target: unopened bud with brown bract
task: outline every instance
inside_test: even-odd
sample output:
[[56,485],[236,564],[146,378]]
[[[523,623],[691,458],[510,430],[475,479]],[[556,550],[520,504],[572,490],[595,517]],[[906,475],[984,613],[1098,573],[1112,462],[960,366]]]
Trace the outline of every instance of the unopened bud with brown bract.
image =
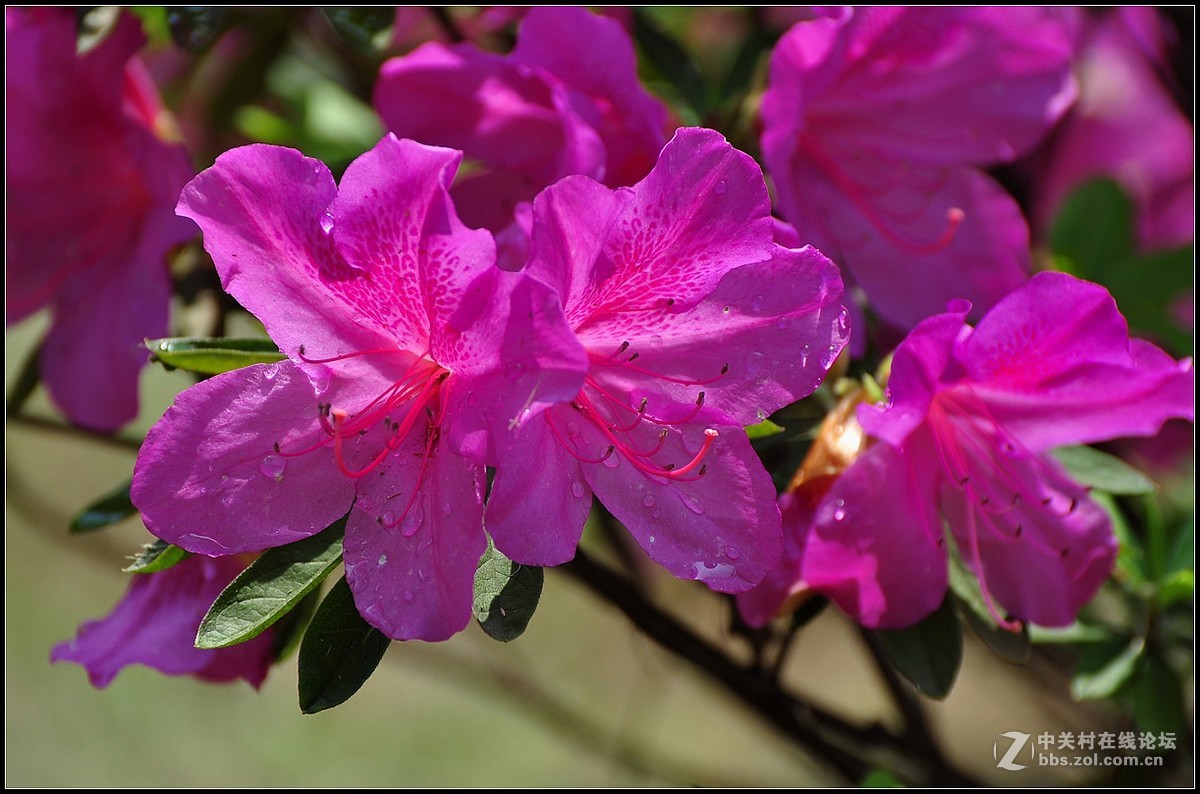
[[[802,464],[791,481],[781,502],[785,525],[810,522],[818,507],[838,478],[858,457],[870,443],[858,421],[856,413],[858,404],[872,400],[868,389],[861,385],[855,385],[843,395],[835,407],[822,422],[817,436]],[[778,615],[790,614],[817,594],[802,582],[798,582],[780,608]]]

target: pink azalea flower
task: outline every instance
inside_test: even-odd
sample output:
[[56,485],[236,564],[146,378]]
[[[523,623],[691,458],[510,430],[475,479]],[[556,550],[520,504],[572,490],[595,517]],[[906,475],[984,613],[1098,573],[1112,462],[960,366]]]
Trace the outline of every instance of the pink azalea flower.
[[135,467],[131,496],[152,533],[194,553],[219,556],[283,545],[314,534],[351,510],[345,531],[344,562],[356,603],[364,618],[394,639],[444,640],[469,621],[474,571],[486,545],[482,524],[483,467],[455,451],[461,437],[491,423],[507,432],[549,403],[569,398],[578,391],[585,363],[553,293],[529,278],[497,269],[491,233],[465,228],[446,193],[461,154],[388,136],[348,167],[339,188],[324,164],[282,147],[252,145],[227,152],[185,188],[178,210],[198,223],[226,289],[261,320],[288,360],[220,374],[185,391],[148,435]]
[[257,689],[265,678],[274,655],[272,628],[247,643],[216,650],[197,649],[194,644],[198,627],[214,599],[246,566],[234,557],[213,559],[193,556],[164,571],[151,574],[135,574],[124,597],[107,617],[82,624],[74,640],[55,646],[51,654],[51,662],[69,661],[84,665],[93,687],[105,688],[126,665],[141,664],[169,675],[192,675],[205,681],[222,682],[244,679]]
[[568,174],[585,174],[612,186],[632,184],[648,172],[665,141],[667,109],[643,90],[638,81],[634,48],[620,24],[577,7],[541,7],[531,10],[522,22],[518,43],[507,57],[485,52],[470,44],[448,46],[432,42],[384,64],[375,90],[375,105],[391,132],[423,142],[459,148],[484,169],[461,180],[453,190],[456,205],[466,223],[498,230],[510,224],[515,204],[530,200],[542,189]]
[[682,579],[700,579],[717,591],[733,592],[753,586],[776,561],[780,544],[774,488],[741,428],[814,391],[844,345],[847,330],[837,270],[815,249],[790,250],[773,245],[769,200],[758,164],[710,130],[680,129],[648,176],[631,188],[612,190],[585,176],[568,177],[545,191],[533,203],[530,273],[555,288],[590,364],[584,385],[569,403],[550,408],[491,454],[497,465],[485,520],[497,547],[516,562],[554,566],[572,558],[595,494],[654,560]]
[[172,211],[179,192],[192,173],[186,150],[162,137],[162,106],[147,73],[134,55],[144,40],[135,18],[124,14],[107,37],[90,50],[77,54],[74,9],[6,8],[6,323],[12,324],[49,305],[55,315],[41,352],[41,376],[54,403],[75,423],[98,430],[114,430],[137,415],[137,375],[147,359],[141,341],[166,334],[170,288],[166,257],[170,249],[194,236],[194,228]]
[[1077,60],[1081,86],[1081,99],[1056,132],[1045,154],[1037,159],[1035,216],[1043,227],[1048,227],[1061,203],[1071,190],[1089,179],[1104,176],[1116,179],[1132,196],[1137,209],[1137,225],[1141,244],[1148,249],[1185,245],[1194,239],[1194,133],[1191,124],[1161,80],[1167,51],[1167,27],[1158,10],[1150,7],[1123,7],[1109,12],[1095,21],[1084,19],[1084,42]]
[[1195,419],[1192,360],[1177,362],[1148,342],[1129,338],[1127,325],[1105,289],[1060,273],[1041,273],[997,304],[974,328],[964,324],[969,308],[962,304],[920,323],[895,352],[886,405],[858,407],[862,428],[877,441],[839,477],[816,506],[795,499],[783,505],[792,568],[742,604],[743,613],[756,624],[764,623],[798,580],[825,594],[864,626],[896,629],[919,621],[940,605],[947,587],[947,536],[977,579],[998,623],[1014,629],[1020,620],[1053,627],[1068,625],[1109,574],[1117,551],[1109,518],[1046,452],[1058,446],[1153,434],[1170,418]]
[[1067,108],[1076,93],[1069,69],[1070,40],[1057,16],[1038,8],[860,7],[841,15],[798,23],[780,41],[772,57],[769,81],[762,105],[764,159],[776,185],[779,210],[804,238],[849,271],[878,313],[889,322],[908,329],[955,297],[970,298],[981,312],[1024,281],[1029,268],[1028,229],[1015,200],[979,168],[1010,161],[1033,146]]

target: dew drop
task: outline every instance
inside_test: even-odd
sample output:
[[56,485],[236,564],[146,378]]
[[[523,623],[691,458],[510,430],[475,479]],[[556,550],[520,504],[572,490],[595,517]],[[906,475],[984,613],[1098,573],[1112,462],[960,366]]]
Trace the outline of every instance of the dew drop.
[[647,508],[652,508],[655,504],[655,498],[651,495],[648,494],[642,498],[642,504]]
[[707,582],[707,581],[727,579],[733,574],[735,570],[733,566],[723,563],[715,563],[711,565],[701,562],[695,562],[693,568],[696,579]]
[[726,193],[728,188],[727,184],[725,180],[719,180],[714,187],[714,192],[719,195]]
[[381,519],[385,526],[391,527],[395,525],[396,517],[394,511],[389,510],[382,513]]
[[[652,517],[656,519],[661,517],[661,511],[657,509],[656,509],[651,512]],[[651,538],[651,541],[653,541],[653,538]]]
[[766,301],[765,297],[761,295],[757,295],[752,299],[751,308],[755,313],[759,313],[763,311],[766,305]]
[[332,374],[328,367],[320,366],[312,375],[312,381],[315,393],[319,395],[324,393],[328,390],[332,380]]
[[387,563],[388,559],[386,554],[381,554],[378,559],[377,563],[380,567]]
[[571,492],[575,498],[583,498],[585,491],[584,486],[578,482],[574,482],[571,487]]
[[420,507],[414,504],[400,522],[400,533],[405,537],[412,537],[421,525],[423,520],[423,513]]
[[603,461],[603,465],[608,468],[613,469],[617,468],[620,464],[620,455],[614,451],[606,456]]
[[836,521],[840,521],[844,520],[846,516],[845,503],[844,499],[837,499],[835,502],[835,508],[833,512],[833,519]]
[[412,592],[408,590],[403,591],[403,597],[404,601],[410,603],[414,600],[414,596]]
[[441,512],[443,516],[449,516],[453,511],[453,505],[449,502],[444,502],[441,507]]
[[328,235],[332,232],[334,225],[334,220],[333,215],[329,212],[325,212],[320,221],[320,225],[323,232]]
[[781,317],[777,319],[776,324],[777,328],[781,330],[786,330],[789,325],[789,319],[786,317]]
[[519,361],[509,362],[504,369],[504,374],[506,379],[511,382],[519,379],[525,371],[525,367],[523,363]]
[[741,554],[739,550],[732,546],[727,546],[724,550],[725,555],[729,560],[734,561],[740,558]]
[[275,479],[276,482],[281,482],[286,466],[286,461],[283,457],[273,454],[267,454],[262,459],[259,466],[259,470],[262,475],[266,477]]
[[850,324],[849,315],[847,310],[843,309],[837,318],[836,325],[839,332],[844,334],[849,330]]
[[653,544],[656,540],[655,536],[652,535],[648,537],[648,543]]
[[691,496],[686,496],[682,499],[684,504],[689,510],[698,515],[704,515],[704,508],[700,501]]
[[755,351],[748,354],[745,361],[748,373],[753,376],[761,375],[765,372],[766,366],[766,360],[765,355],[761,352]]

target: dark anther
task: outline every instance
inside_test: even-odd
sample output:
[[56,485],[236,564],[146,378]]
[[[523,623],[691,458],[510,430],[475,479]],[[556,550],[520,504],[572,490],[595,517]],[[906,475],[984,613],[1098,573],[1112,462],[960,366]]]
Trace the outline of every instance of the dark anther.
[[280,453],[280,445],[277,441],[273,443],[273,448],[276,453]]
[[1078,500],[1073,497],[1068,508],[1068,514],[1074,512],[1078,504]]
[[991,499],[986,495],[979,498],[979,505],[982,507],[988,505]]
[[1011,502],[1010,507],[1016,507],[1021,501],[1021,495],[1019,492],[1014,494]]
[[729,366],[726,362],[724,365],[723,363],[720,373],[722,375],[726,374],[729,370]]
[[1023,531],[1023,527],[1021,524],[1017,524],[1014,531],[1014,536],[1018,538],[1022,535]]
[[669,463],[663,466],[664,470],[669,471],[673,471],[676,467],[676,465],[672,463]]
[[621,345],[620,345],[616,354],[620,354],[624,352],[629,348],[630,344],[628,341],[623,341]]
[[298,351],[301,356],[305,355],[306,350],[305,345],[301,344],[299,348],[299,351]]
[[970,477],[964,474],[958,481],[959,486],[962,487],[966,486],[970,479]]
[[670,298],[666,300],[666,305],[669,306],[673,306],[676,302],[674,298]]
[[1065,558],[1067,557],[1069,552],[1069,548],[1063,548],[1060,553],[1060,558]]
[[698,477],[704,477],[707,471],[707,463],[701,465],[700,469],[698,471]]
[[631,362],[635,360],[639,357],[640,353],[636,352],[632,353],[626,361]]
[[696,402],[697,406],[703,405],[705,398],[705,392],[701,391],[698,395]]
[[1045,496],[1041,501],[1042,506],[1049,506],[1053,500],[1051,496]]
[[647,408],[648,402],[648,398],[642,398],[637,413],[644,414]]
[[665,439],[668,435],[669,431],[665,428],[660,431],[659,436],[660,441]]

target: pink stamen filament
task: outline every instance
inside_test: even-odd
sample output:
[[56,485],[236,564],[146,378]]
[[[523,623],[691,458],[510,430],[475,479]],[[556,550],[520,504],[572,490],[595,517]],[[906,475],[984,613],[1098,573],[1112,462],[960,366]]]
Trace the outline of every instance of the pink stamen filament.
[[381,526],[390,529],[395,527],[402,523],[412,508],[421,489],[432,455],[432,449],[439,432],[436,428],[440,426],[442,411],[440,409],[437,418],[431,417],[431,426],[427,433],[425,450],[422,459],[422,463],[418,475],[417,482],[413,489],[409,499],[402,510],[398,514],[393,522],[385,522],[381,516],[378,520]]
[[704,380],[698,380],[664,375],[631,363],[638,358],[639,354],[635,352],[629,358],[622,360],[615,360],[611,357],[604,357],[589,353],[590,362],[597,366],[620,366],[640,374],[644,374],[659,380],[686,386],[694,386],[709,385],[718,381],[728,372],[728,365],[723,366],[720,374],[710,379]]
[[552,434],[563,447],[570,454],[582,463],[595,464],[601,463],[608,459],[615,451],[615,447],[610,445],[602,456],[594,459],[584,457],[578,452],[576,444],[567,442],[562,436],[551,420],[550,416],[550,412],[546,411],[543,415],[548,426]]
[[[301,345],[298,351],[298,356],[300,360],[306,363],[317,364],[326,364],[363,356],[379,354],[411,354],[410,351],[403,350],[398,348],[380,348],[362,351],[357,351],[326,358],[311,358],[306,355],[305,346]],[[416,360],[421,360],[424,356],[418,356]]]

